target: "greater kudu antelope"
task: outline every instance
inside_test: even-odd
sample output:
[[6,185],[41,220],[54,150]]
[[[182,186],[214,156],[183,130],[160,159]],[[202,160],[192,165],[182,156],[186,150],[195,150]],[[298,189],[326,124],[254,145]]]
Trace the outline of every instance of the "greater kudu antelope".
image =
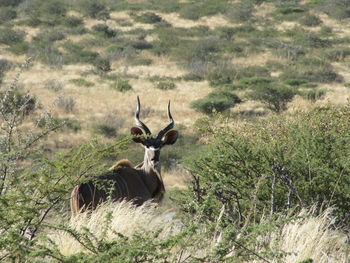
[[140,109],[140,101],[137,96],[137,108],[135,114],[135,119],[137,127],[131,127],[131,134],[134,136],[133,141],[142,145],[145,148],[144,161],[134,168],[128,160],[122,160],[118,162],[103,175],[92,181],[75,186],[71,194],[70,204],[73,216],[83,210],[90,209],[95,209],[97,205],[109,198],[113,200],[131,200],[136,205],[141,205],[146,201],[152,199],[159,202],[162,198],[165,191],[164,185],[161,177],[160,156],[160,151],[163,146],[167,145],[171,145],[175,143],[178,137],[178,132],[175,130],[171,130],[174,126],[174,122],[170,110],[170,100],[168,104],[167,112],[170,123],[155,136],[152,136],[150,129],[139,119]]

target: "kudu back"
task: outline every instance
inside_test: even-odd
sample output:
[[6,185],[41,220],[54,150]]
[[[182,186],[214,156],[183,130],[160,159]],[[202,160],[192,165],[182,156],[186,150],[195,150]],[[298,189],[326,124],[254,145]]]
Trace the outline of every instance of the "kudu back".
[[93,210],[101,203],[105,201],[109,198],[114,201],[119,200],[124,200],[131,201],[136,205],[141,205],[146,201],[151,199],[158,202],[162,199],[165,190],[161,175],[160,156],[160,151],[163,146],[167,145],[171,145],[175,143],[178,137],[178,131],[172,130],[174,123],[170,110],[170,100],[167,109],[168,118],[170,123],[155,136],[153,136],[150,130],[139,118],[140,112],[140,100],[137,96],[137,108],[135,114],[135,120],[137,127],[131,127],[131,134],[134,136],[133,141],[142,145],[145,148],[144,161],[139,165],[133,168],[128,160],[122,160],[118,162],[105,173],[94,180],[75,186],[71,194],[70,202],[71,210],[73,216],[84,210]]

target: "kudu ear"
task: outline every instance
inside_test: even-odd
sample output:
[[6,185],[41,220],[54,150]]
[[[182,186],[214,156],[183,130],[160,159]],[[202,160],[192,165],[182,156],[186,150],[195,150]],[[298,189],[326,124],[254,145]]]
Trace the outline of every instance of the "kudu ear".
[[139,137],[143,135],[143,131],[140,128],[136,127],[132,127],[131,130],[131,135],[135,136],[132,138],[134,142],[139,143],[143,143],[145,138]]
[[165,145],[171,145],[175,143],[178,137],[178,131],[174,130],[170,130],[172,131],[167,132],[164,136],[162,140],[164,146]]

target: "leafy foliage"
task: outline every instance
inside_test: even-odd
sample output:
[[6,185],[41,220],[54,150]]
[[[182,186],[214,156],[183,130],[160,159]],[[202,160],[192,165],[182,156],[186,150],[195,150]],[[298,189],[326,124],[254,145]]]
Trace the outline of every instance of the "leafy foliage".
[[0,42],[1,44],[10,45],[15,44],[21,42],[25,41],[24,40],[25,33],[22,31],[18,31],[8,28],[2,28],[4,29],[0,29]]
[[152,12],[146,12],[139,16],[136,16],[135,19],[136,22],[144,23],[149,24],[153,24],[158,23],[164,20],[158,15]]
[[251,2],[247,1],[248,2],[240,2],[233,5],[229,10],[227,15],[229,19],[233,21],[234,22],[246,22],[252,19],[252,14],[254,10],[254,6]]
[[209,131],[212,135],[213,140],[210,144],[208,151],[188,162],[188,166],[193,175],[193,186],[191,193],[194,203],[187,202],[184,206],[187,211],[201,214],[204,220],[216,222],[222,208],[225,207],[225,221],[229,224],[236,222],[246,226],[250,222],[259,220],[263,214],[269,211],[271,215],[279,211],[283,211],[287,208],[291,209],[298,206],[305,207],[316,203],[320,209],[334,205],[341,218],[346,221],[346,214],[349,209],[349,191],[350,183],[348,174],[350,170],[347,160],[349,146],[349,108],[328,107],[316,109],[309,113],[300,114],[291,120],[286,116],[273,117],[266,120],[258,120],[233,129],[226,127],[218,128],[217,124],[204,123],[203,129]]
[[333,0],[335,1],[329,0],[324,0],[319,7],[319,9],[320,9],[327,14],[336,19],[342,20],[350,17],[350,4],[348,1],[340,0]]
[[117,32],[109,27],[105,24],[97,24],[92,27],[92,29],[95,31],[100,32],[104,35],[103,36],[111,38],[116,36],[117,34]]
[[240,98],[236,95],[227,91],[223,90],[219,90],[210,93],[205,97],[192,102],[191,107],[197,111],[207,114],[211,114],[217,112],[222,112],[232,107],[241,102]]
[[22,124],[29,114],[33,114],[33,99],[28,95],[22,95],[17,89],[16,79],[0,96],[0,107],[2,127],[0,135],[0,150],[1,154],[0,163],[0,233],[1,255],[3,259],[19,262],[24,262],[34,255],[42,253],[42,247],[39,237],[48,222],[50,215],[62,208],[71,188],[84,178],[90,178],[99,173],[101,169],[101,162],[106,156],[115,154],[126,145],[126,140],[120,142],[113,145],[102,145],[95,142],[91,142],[77,149],[48,158],[43,153],[38,142],[46,137],[51,132],[61,127],[62,122],[56,121],[49,116],[45,121],[40,121],[41,129],[29,132]]
[[83,11],[84,14],[92,18],[94,18],[104,20],[109,18],[109,12],[107,6],[102,2],[104,1],[92,0],[81,0],[76,2],[76,8]]
[[300,21],[301,24],[307,26],[311,27],[318,26],[321,24],[322,24],[322,20],[317,16],[313,15],[307,15],[303,17]]
[[121,92],[126,92],[132,90],[132,86],[130,85],[128,80],[118,79],[115,83],[111,84],[111,88],[115,89]]
[[174,82],[168,81],[161,81],[157,83],[155,87],[158,89],[165,90],[169,90],[174,89],[176,88],[176,84]]
[[287,103],[291,101],[297,93],[295,89],[276,83],[272,83],[272,84],[260,86],[255,87],[254,90],[250,93],[249,97],[254,100],[257,100],[267,105],[268,108],[273,111],[278,113],[287,109]]

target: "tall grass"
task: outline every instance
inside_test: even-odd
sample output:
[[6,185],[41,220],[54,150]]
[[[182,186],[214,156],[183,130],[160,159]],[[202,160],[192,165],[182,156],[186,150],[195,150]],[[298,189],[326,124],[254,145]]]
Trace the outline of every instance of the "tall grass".
[[[315,208],[304,209],[292,220],[287,215],[277,220],[281,222],[287,222],[273,231],[265,233],[257,239],[255,253],[260,253],[261,242],[267,243],[271,247],[271,251],[279,251],[281,256],[275,258],[272,262],[283,262],[287,263],[304,262],[331,263],[347,263],[350,255],[350,250],[346,234],[334,228],[334,223],[336,219],[332,216],[332,209],[328,209],[318,216],[314,216]],[[159,238],[167,239],[172,234],[181,232],[184,227],[180,221],[174,217],[176,213],[167,211],[160,212],[153,204],[147,203],[140,207],[136,207],[127,202],[122,202],[118,203],[106,203],[102,205],[94,211],[89,213],[82,213],[70,220],[69,226],[78,231],[89,231],[95,238],[109,241],[116,238],[121,234],[130,238],[135,234],[142,233],[161,231]],[[63,231],[60,231],[50,234],[50,238],[57,246],[57,248],[62,254],[67,256],[81,252],[87,252],[75,238]],[[206,254],[214,249],[222,241],[212,242],[210,236],[205,246],[198,247],[196,251],[200,254]],[[195,248],[198,244],[191,244],[190,250]],[[202,229],[199,233],[205,234],[207,229]],[[253,263],[264,262],[257,260],[252,260]],[[231,255],[227,255],[228,262],[232,262],[229,259]],[[232,253],[234,253],[235,248],[232,248]],[[270,218],[265,220],[270,222]]]
[[[156,205],[148,202],[141,206],[137,207],[128,202],[124,202],[105,203],[101,205],[93,212],[86,212],[78,214],[76,217],[70,219],[69,226],[73,229],[79,231],[89,231],[95,238],[99,239],[112,240],[118,237],[119,234],[129,237],[135,234],[146,232],[162,231],[161,237],[165,237],[176,230],[181,228],[179,221],[173,219],[175,213],[173,212],[166,211],[162,213],[156,209]],[[65,231],[59,231],[50,234],[50,239],[57,245],[57,249],[64,255],[69,255],[81,252],[86,252],[83,246],[73,237]]]
[[270,241],[270,246],[276,246],[283,251],[287,253],[282,261],[286,263],[303,262],[332,263],[345,263],[350,261],[350,249],[348,238],[344,232],[339,231],[334,227],[335,219],[332,215],[332,209],[330,208],[326,210],[321,214],[315,217],[313,208],[303,210],[298,214],[298,219],[288,223],[283,226],[280,231],[273,236]]

